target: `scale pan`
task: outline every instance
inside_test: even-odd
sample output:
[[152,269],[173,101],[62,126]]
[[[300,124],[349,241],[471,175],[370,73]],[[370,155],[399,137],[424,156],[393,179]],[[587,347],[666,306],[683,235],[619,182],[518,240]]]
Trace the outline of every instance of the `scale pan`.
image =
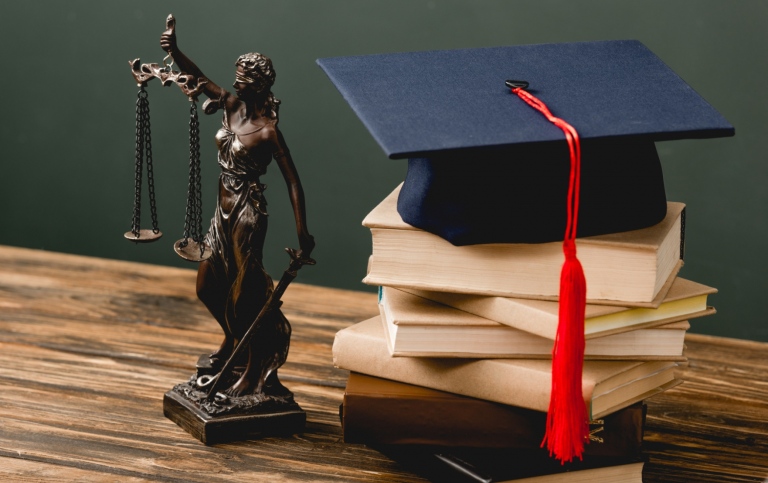
[[[210,246],[205,242],[198,243],[190,239],[179,239],[174,245],[175,252],[182,258],[189,261],[196,262],[204,261],[210,257],[212,253]],[[186,240],[186,245],[182,246],[185,242]],[[202,255],[201,252],[201,247],[202,249]]]
[[138,237],[131,231],[125,232],[124,235],[125,238],[136,243],[147,243],[155,241],[162,237],[162,232],[159,231],[155,232],[151,229],[140,229]]

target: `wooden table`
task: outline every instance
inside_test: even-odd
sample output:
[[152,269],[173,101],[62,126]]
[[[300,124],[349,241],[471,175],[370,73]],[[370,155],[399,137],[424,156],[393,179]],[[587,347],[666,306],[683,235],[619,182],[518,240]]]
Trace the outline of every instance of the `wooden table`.
[[[6,247],[0,248],[0,481],[390,481],[423,482],[371,448],[342,443],[338,414],[347,372],[332,368],[331,345],[335,331],[378,313],[374,294],[293,284],[286,293],[284,310],[294,327],[289,361],[281,371],[281,378],[309,415],[305,434],[205,447],[162,415],[162,396],[169,388],[191,376],[198,356],[217,347],[222,338],[217,325],[194,296],[195,271]],[[690,363],[683,375],[686,383],[648,401],[645,482],[764,482],[768,474],[768,344],[690,334],[686,339]]]

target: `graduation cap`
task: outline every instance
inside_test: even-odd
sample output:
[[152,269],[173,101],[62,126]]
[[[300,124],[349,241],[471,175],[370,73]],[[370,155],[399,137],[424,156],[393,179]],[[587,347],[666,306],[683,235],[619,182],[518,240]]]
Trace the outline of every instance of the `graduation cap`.
[[639,41],[607,41],[390,54],[318,59],[320,65],[390,158],[409,158],[407,175],[398,199],[398,211],[405,222],[438,235],[455,244],[545,242],[563,240],[565,260],[561,274],[559,326],[553,352],[552,387],[545,441],[551,453],[563,462],[580,457],[588,431],[587,411],[581,392],[581,373],[583,364],[586,281],[576,254],[575,238],[644,228],[660,222],[666,216],[666,196],[655,141],[733,136],[734,127]]
[[644,228],[660,222],[667,212],[662,172],[654,141],[734,135],[733,126],[639,41],[606,41],[371,55],[318,59],[318,63],[390,158],[409,158],[407,175],[399,197],[398,211],[405,222],[440,236],[456,245],[484,243],[533,243],[563,240],[570,168],[563,133],[524,103],[515,101],[504,81],[511,78],[528,81],[527,91],[538,97],[558,116],[577,128],[582,146],[581,200],[577,237],[590,236]]

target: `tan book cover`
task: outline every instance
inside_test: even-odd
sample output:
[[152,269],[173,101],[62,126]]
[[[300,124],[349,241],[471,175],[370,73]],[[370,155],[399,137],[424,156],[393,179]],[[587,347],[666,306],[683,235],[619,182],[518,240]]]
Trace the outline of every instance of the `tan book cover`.
[[[666,295],[657,308],[624,307],[592,304],[587,305],[585,313],[585,336],[587,340],[637,329],[655,327],[682,320],[689,320],[715,313],[715,309],[707,305],[707,296],[718,291],[714,288],[678,277],[674,281]],[[550,301],[501,297],[491,297],[403,288],[405,292],[499,323],[554,340],[558,323],[558,302]]]
[[[396,209],[399,186],[366,216],[362,224],[372,230],[373,250],[365,283],[417,289],[488,295],[555,300],[559,293],[560,272],[563,262],[562,244],[558,242],[537,244],[489,244],[458,247],[435,235],[403,223]],[[685,206],[680,203],[668,203],[667,217],[659,224],[641,230],[577,239],[578,256],[582,264],[587,281],[587,300],[592,303],[632,306],[657,306],[668,290],[682,263],[680,258],[682,234],[681,215]]]
[[[448,357],[478,358],[483,357],[508,358],[551,358],[553,340],[518,329],[390,287],[384,287],[379,305],[389,350],[393,356]],[[624,332],[587,340],[585,350],[585,360],[684,360],[683,353],[685,332],[691,327],[687,321],[676,321],[658,327]]]
[[[333,360],[336,367],[387,379],[545,412],[549,405],[551,382],[551,362],[547,360],[509,359],[479,359],[390,357],[382,323],[378,316],[339,331],[336,335],[333,347]],[[585,361],[582,378],[583,396],[594,420],[662,391],[669,385],[674,384],[676,363],[671,361],[632,362],[626,361]]]
[[644,463],[639,462],[622,465],[611,466],[600,468],[595,468],[535,477],[502,481],[498,483],[611,483],[642,483],[642,470]]

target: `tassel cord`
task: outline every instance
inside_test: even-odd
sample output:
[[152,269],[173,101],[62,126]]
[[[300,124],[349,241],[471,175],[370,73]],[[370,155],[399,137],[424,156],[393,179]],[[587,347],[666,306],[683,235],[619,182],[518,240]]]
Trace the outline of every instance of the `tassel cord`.
[[513,87],[512,92],[543,115],[552,123],[563,131],[568,144],[570,159],[569,184],[567,198],[567,220],[563,246],[565,261],[561,273],[559,323],[552,354],[552,389],[545,436],[542,445],[547,447],[550,453],[563,463],[572,461],[575,457],[581,459],[588,432],[588,425],[586,405],[582,393],[582,374],[585,343],[584,332],[584,322],[586,299],[586,283],[581,265],[576,255],[576,240],[579,212],[581,153],[578,133],[569,123],[553,115],[542,101],[520,87]]
[[[569,149],[570,159],[570,171],[567,204],[567,222],[564,240],[575,240],[577,231],[580,193],[581,161],[581,151],[578,133],[571,125],[562,119],[554,116],[543,102],[528,92],[520,88],[515,88],[511,91],[519,96],[522,100],[541,113],[553,124],[564,132]],[[568,257],[570,250],[564,242],[564,250]],[[575,246],[574,244],[572,256],[575,256]]]

